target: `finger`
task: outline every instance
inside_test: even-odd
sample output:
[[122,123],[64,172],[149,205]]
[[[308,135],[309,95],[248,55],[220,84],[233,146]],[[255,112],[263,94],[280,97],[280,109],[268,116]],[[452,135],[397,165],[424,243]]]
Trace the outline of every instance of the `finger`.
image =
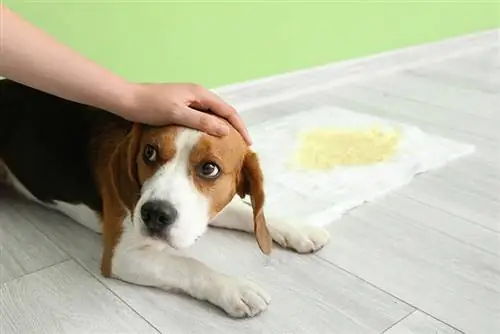
[[180,110],[176,112],[173,121],[174,123],[185,126],[216,136],[224,136],[228,134],[229,130],[226,124],[225,124],[214,116],[188,107],[185,107]]
[[197,104],[199,104],[199,107],[205,110],[209,110],[215,114],[228,120],[235,129],[242,135],[244,139],[248,144],[252,143],[247,129],[243,121],[237,111],[216,94],[208,90],[202,89],[202,91],[198,94],[197,99]]

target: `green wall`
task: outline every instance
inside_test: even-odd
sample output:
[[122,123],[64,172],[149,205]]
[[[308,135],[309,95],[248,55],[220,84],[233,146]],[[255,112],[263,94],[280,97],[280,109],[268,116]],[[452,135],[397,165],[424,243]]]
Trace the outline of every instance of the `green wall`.
[[346,59],[353,58],[470,33],[500,26],[500,2],[496,1],[338,1],[325,2],[249,1],[174,1],[152,2],[146,0],[131,2],[116,0],[99,1],[91,0],[84,1],[68,0],[31,2],[18,0],[3,0],[7,5],[60,39],[103,65],[132,80],[145,81],[193,81],[212,87],[271,75]]

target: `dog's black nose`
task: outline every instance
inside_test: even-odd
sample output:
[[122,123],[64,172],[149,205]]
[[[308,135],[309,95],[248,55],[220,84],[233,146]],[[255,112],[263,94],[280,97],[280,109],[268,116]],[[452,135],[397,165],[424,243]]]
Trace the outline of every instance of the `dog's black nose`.
[[158,233],[162,232],[165,228],[174,223],[177,217],[178,213],[177,211],[170,202],[166,201],[152,200],[154,201],[149,201],[143,204],[141,208],[141,217],[145,225],[149,231],[154,233]]

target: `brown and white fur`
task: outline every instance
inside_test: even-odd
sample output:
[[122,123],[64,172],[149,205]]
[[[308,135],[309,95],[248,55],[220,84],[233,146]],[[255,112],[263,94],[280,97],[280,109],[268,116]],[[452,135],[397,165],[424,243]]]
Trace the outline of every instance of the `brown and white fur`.
[[[227,137],[218,138],[190,129],[178,126],[154,127],[129,123],[109,113],[57,98],[7,80],[1,80],[0,125],[0,166],[8,183],[31,200],[60,211],[82,224],[102,234],[103,246],[101,269],[103,275],[140,285],[156,287],[165,290],[179,290],[195,298],[208,301],[224,310],[233,317],[253,316],[268,308],[270,296],[255,283],[218,272],[194,259],[173,254],[170,250],[189,247],[211,226],[238,230],[254,233],[261,251],[268,255],[271,251],[272,241],[301,253],[315,252],[328,241],[329,235],[324,229],[297,225],[271,217],[265,220],[263,177],[257,157],[233,128]],[[241,200],[246,196],[251,197],[251,206]]]

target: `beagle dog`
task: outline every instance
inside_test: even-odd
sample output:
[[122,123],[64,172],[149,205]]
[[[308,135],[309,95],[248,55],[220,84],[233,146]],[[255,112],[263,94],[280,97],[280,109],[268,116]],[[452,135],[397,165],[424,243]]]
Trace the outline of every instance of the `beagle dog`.
[[[325,229],[294,224],[270,217],[267,222],[264,213],[264,199],[263,176],[257,156],[247,145],[238,132],[232,129],[229,135],[221,138],[180,126],[155,127],[132,123],[110,113],[65,100],[8,80],[0,80],[0,161],[4,171],[4,180],[23,195],[45,206],[59,211],[80,223],[102,234],[103,244],[101,270],[103,276],[145,286],[181,291],[195,298],[208,301],[234,317],[254,316],[268,307],[270,296],[255,283],[218,272],[194,259],[173,254],[171,249],[183,249],[191,245],[211,226],[245,231],[254,234],[261,251],[268,255],[271,251],[273,240],[282,246],[303,253],[315,252],[327,243],[329,236]],[[241,199],[250,197],[251,206]]]

